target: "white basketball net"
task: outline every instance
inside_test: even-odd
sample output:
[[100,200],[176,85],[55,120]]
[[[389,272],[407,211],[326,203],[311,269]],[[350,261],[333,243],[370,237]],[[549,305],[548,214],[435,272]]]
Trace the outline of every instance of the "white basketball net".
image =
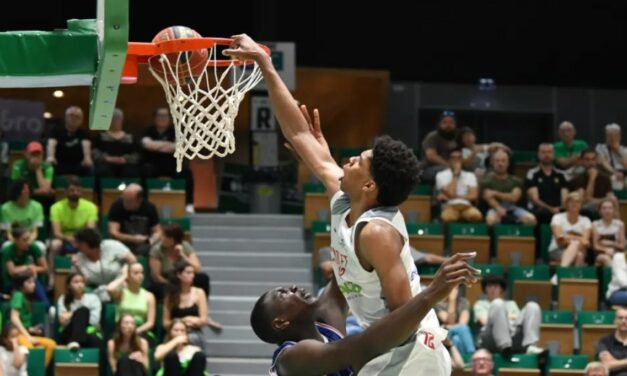
[[[217,48],[208,48],[208,60],[201,74],[196,77],[189,77],[182,82],[179,72],[180,64],[171,65],[170,59],[163,55],[153,57],[161,67],[162,73],[154,71],[149,63],[150,71],[163,87],[173,120],[176,138],[174,155],[177,161],[177,171],[181,171],[184,158],[192,159],[196,158],[209,159],[215,155],[221,157],[235,152],[234,121],[238,113],[239,105],[247,92],[256,86],[263,77],[257,63],[244,64],[239,67],[232,63],[226,67],[219,67],[208,63],[213,60],[217,60]],[[190,72],[189,59],[180,59],[184,51],[178,53],[176,61],[187,61],[187,68],[186,72]]]

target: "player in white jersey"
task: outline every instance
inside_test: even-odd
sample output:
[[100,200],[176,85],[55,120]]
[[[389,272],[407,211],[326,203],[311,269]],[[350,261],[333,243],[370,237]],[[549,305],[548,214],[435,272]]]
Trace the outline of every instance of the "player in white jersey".
[[[419,277],[410,253],[404,221],[396,206],[405,201],[418,180],[418,162],[412,150],[402,143],[385,136],[376,139],[373,148],[353,157],[341,169],[335,162],[320,131],[318,110],[314,110],[314,123],[310,121],[307,109],[298,105],[272,65],[271,60],[255,42],[246,35],[238,35],[224,54],[242,60],[256,60],[263,74],[275,114],[285,137],[293,149],[325,186],[327,194],[331,198],[332,226],[331,238],[334,258],[334,272],[339,287],[361,325],[367,326],[403,305],[420,292]],[[447,333],[439,327],[435,314],[430,311],[422,322],[416,334],[404,344],[373,360],[362,369],[361,374],[366,376],[449,375],[451,371],[450,357],[441,342]]]
[[[355,374],[365,375],[363,366],[374,358],[407,341],[407,338],[413,336],[419,323],[430,310],[432,306],[449,295],[450,291],[461,283],[469,284],[476,282],[477,271],[463,261],[476,256],[473,254],[458,253],[444,262],[430,285],[406,304],[372,325],[359,334],[344,338],[347,309],[346,301],[339,290],[335,279],[331,280],[318,299],[296,287],[280,287],[269,291],[261,296],[256,303],[251,313],[251,326],[259,338],[266,342],[278,345],[274,353],[271,367],[269,371],[269,376],[351,376]],[[433,339],[427,338],[427,345]]]

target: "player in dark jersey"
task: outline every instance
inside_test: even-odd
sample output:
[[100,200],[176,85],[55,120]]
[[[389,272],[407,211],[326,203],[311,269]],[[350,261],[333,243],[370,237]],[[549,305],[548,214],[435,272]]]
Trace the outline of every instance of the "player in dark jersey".
[[[470,284],[475,282],[479,272],[464,262],[475,256],[475,253],[458,253],[445,261],[436,274],[431,284],[407,303],[373,324],[363,332],[354,336],[343,338],[347,313],[347,304],[334,279],[327,286],[321,296],[317,299],[306,291],[295,286],[288,288],[282,287],[271,290],[262,295],[255,305],[251,314],[251,325],[257,336],[263,341],[279,345],[274,354],[270,375],[283,376],[299,376],[316,375],[348,376],[357,373],[362,366],[372,359],[403,343],[415,334],[420,321],[435,304],[447,297],[452,289],[462,283]],[[433,346],[433,334],[423,333],[424,346]]]

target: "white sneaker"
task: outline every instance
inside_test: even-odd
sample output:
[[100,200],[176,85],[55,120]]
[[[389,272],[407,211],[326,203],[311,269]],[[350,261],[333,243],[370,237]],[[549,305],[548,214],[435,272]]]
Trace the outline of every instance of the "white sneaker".
[[56,308],[55,306],[51,306],[49,309],[48,313],[49,317],[49,321],[50,323],[54,323],[56,318]]
[[557,274],[555,274],[551,277],[550,281],[552,285],[557,286],[558,284],[558,279]]
[[526,354],[539,354],[544,352],[545,350],[545,349],[534,345],[530,345],[527,347]]
[[187,204],[185,208],[186,213],[189,214],[193,214],[195,213],[195,209],[193,205],[194,204]]
[[72,351],[80,349],[80,344],[77,342],[73,341],[73,342],[68,343],[67,348]]

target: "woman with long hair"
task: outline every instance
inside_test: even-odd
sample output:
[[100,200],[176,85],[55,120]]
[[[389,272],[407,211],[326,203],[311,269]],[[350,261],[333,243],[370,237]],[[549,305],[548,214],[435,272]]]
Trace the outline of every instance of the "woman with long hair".
[[28,376],[27,367],[27,360],[28,350],[26,347],[19,345],[18,341],[19,331],[13,324],[7,323],[2,330],[0,337],[0,375],[5,376]]
[[193,286],[194,276],[194,267],[185,262],[177,262],[168,288],[168,292],[164,300],[163,323],[164,328],[170,328],[172,324],[172,319],[181,319],[189,329],[189,337],[190,343],[204,349],[204,336],[202,332],[203,328],[208,327],[217,330],[221,330],[223,326],[209,318],[207,297],[202,289]]
[[35,347],[41,347],[45,348],[45,363],[47,367],[52,360],[54,349],[56,346],[56,342],[49,338],[43,337],[43,323],[33,323],[33,297],[35,290],[35,276],[31,271],[16,274],[14,281],[16,290],[13,292],[10,303],[10,317],[11,323],[19,330],[18,340],[19,344],[29,349]]
[[113,281],[107,286],[107,291],[113,301],[117,304],[116,320],[124,314],[130,314],[134,319],[137,326],[136,333],[148,341],[150,347],[154,347],[157,343],[156,337],[152,332],[155,323],[156,313],[156,303],[154,295],[142,287],[144,279],[144,269],[142,264],[135,262],[123,267],[121,275]]
[[181,227],[177,224],[166,224],[162,226],[162,240],[154,245],[150,252],[151,290],[155,295],[158,300],[162,301],[168,281],[167,277],[171,275],[177,262],[182,261],[189,263],[193,267],[195,274],[193,286],[202,288],[207,296],[209,296],[210,290],[210,280],[209,275],[201,271],[201,264],[195,251],[191,244],[184,240],[184,233]]
[[135,319],[129,314],[122,314],[117,324],[113,338],[109,340],[107,345],[109,362],[112,372],[116,376],[143,376],[147,375],[149,366],[148,359],[148,344],[146,340],[140,337],[136,331]]
[[94,294],[85,292],[85,278],[79,273],[73,272],[68,275],[65,285],[65,293],[59,297],[57,304],[59,322],[61,326],[61,332],[59,338],[61,344],[67,344],[69,348],[87,347],[88,348],[102,348],[103,342],[101,338],[96,334],[99,330],[102,305],[98,297]]
[[206,362],[206,358],[201,348],[190,344],[188,333],[188,328],[182,319],[174,319],[170,328],[165,342],[156,348],[154,356],[156,362],[162,362],[162,368],[158,371],[157,376],[202,376],[205,374]]

